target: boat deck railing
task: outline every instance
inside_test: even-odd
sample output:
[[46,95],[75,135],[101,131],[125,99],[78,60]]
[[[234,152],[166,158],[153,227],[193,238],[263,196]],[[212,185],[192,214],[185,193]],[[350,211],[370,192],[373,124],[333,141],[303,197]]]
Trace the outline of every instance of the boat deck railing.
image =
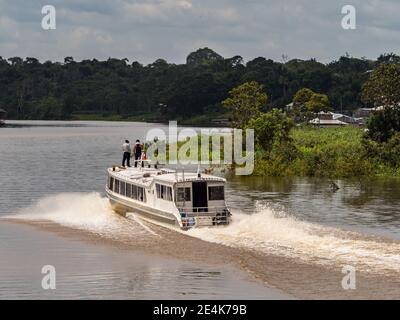
[[180,213],[183,220],[186,219],[195,218],[198,225],[207,225],[210,223],[213,225],[226,225],[230,223],[231,213],[227,207],[198,207],[194,208],[178,208]]
[[178,208],[180,212],[183,212],[188,214],[193,213],[199,213],[203,214],[206,213],[213,214],[222,213],[226,211],[229,211],[227,207],[226,206],[222,207],[223,206],[219,207],[184,207]]

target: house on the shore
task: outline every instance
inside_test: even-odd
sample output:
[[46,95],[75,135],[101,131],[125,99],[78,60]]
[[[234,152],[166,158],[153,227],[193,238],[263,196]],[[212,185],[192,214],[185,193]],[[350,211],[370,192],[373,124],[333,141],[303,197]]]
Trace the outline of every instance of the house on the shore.
[[284,109],[286,112],[290,112],[292,111],[294,107],[294,103],[292,102],[288,104],[287,104]]
[[315,119],[311,120],[309,123],[312,125],[320,127],[339,127],[351,125],[362,125],[363,123],[362,119],[360,118],[356,118],[345,115],[339,113],[327,112],[320,112]]
[[3,125],[5,122],[5,120],[7,113],[5,110],[0,108],[0,125]]
[[319,112],[317,118],[316,118],[308,122],[312,125],[319,127],[339,127],[348,125],[346,123],[339,120],[333,118],[333,113],[327,112],[329,113],[323,112]]
[[374,108],[360,108],[354,111],[354,116],[356,117],[363,118],[367,118],[375,111]]
[[354,117],[347,115],[346,115],[339,113],[332,113],[332,116],[334,120],[338,120],[350,125],[363,125],[364,123],[364,119],[360,117]]
[[374,112],[382,111],[386,109],[385,108],[384,106],[377,106],[379,107],[369,108],[360,108],[354,111],[354,117],[363,118],[367,118],[371,116]]

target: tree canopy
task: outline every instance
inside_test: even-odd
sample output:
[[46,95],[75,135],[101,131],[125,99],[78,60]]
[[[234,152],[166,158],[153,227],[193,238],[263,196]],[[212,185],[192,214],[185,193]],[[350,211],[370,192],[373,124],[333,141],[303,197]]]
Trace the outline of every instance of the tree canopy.
[[328,96],[324,94],[314,93],[313,93],[310,98],[305,104],[307,111],[315,113],[318,113],[322,111],[329,111],[330,109],[330,104]]
[[394,108],[390,107],[378,112],[374,113],[368,122],[368,126],[367,137],[378,142],[387,142],[396,132],[400,132],[400,108]]
[[303,88],[296,93],[293,99],[293,106],[296,108],[304,109],[306,105],[306,103],[310,101],[315,92],[310,89],[306,88]]
[[369,103],[375,106],[391,107],[396,106],[400,106],[400,64],[394,63],[382,63],[379,67],[374,70],[369,78],[364,85],[362,91],[362,98],[364,102]]
[[[383,55],[376,61],[345,56],[329,64],[320,63],[314,59],[306,60],[295,59],[285,62],[278,62],[260,57],[245,63],[240,56],[225,58],[207,47],[189,54],[186,64],[171,64],[161,58],[148,65],[126,59],[109,58],[103,62],[95,59],[79,61],[70,56],[65,57],[63,62],[40,61],[33,57],[11,57],[7,59],[0,57],[0,108],[7,110],[9,118],[22,119],[69,119],[75,114],[116,114],[124,116],[140,114],[158,114],[161,120],[185,118],[206,114],[222,114],[226,112],[221,102],[227,99],[231,90],[245,83],[258,82],[269,96],[265,112],[275,107],[281,108],[290,102],[297,91],[306,88],[328,96],[332,108],[351,110],[362,106],[361,89],[372,71],[381,64],[396,63],[400,58],[393,54]],[[323,97],[315,97],[313,105],[319,105]],[[397,77],[397,71],[390,70],[391,74]]]
[[269,112],[261,114],[257,117],[250,120],[248,124],[248,128],[255,130],[256,144],[266,151],[270,151],[275,144],[282,145],[282,144],[290,141],[290,130],[294,127],[294,123],[292,119],[288,117],[285,113],[278,109],[274,109]]
[[253,80],[252,82],[247,82],[231,90],[229,98],[223,101],[223,105],[232,112],[233,118],[233,123],[235,127],[240,128],[244,128],[248,124],[249,120],[253,118],[258,116],[261,110],[266,104],[268,100],[268,97],[264,90],[263,86]]

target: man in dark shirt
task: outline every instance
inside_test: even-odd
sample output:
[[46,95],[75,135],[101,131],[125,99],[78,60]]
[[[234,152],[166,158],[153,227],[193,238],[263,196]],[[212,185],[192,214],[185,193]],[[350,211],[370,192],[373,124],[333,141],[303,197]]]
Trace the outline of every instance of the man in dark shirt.
[[140,140],[137,140],[135,145],[134,148],[135,165],[133,166],[137,167],[138,163],[139,162],[141,161],[142,153],[142,146],[140,142]]

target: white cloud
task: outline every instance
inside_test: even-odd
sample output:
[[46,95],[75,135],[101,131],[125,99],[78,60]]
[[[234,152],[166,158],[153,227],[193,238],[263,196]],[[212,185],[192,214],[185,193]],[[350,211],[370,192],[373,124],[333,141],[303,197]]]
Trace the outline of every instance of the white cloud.
[[101,31],[96,30],[96,29],[85,27],[79,27],[74,29],[70,35],[70,43],[72,43],[76,46],[82,45],[82,43],[89,43],[87,42],[94,43],[92,42],[97,43],[101,45],[107,44],[107,45],[111,44],[113,40],[111,35]]
[[2,43],[6,42],[9,40],[17,39],[21,36],[18,30],[18,25],[15,21],[8,17],[4,16],[0,16],[0,38]]
[[149,63],[158,58],[165,58],[170,61],[182,63],[189,52],[200,47],[209,46],[225,56],[241,55],[248,60],[259,56],[263,56],[279,60],[283,52],[293,58],[315,58],[327,62],[347,52],[355,56],[377,57],[380,53],[399,50],[400,40],[397,35],[400,30],[400,22],[397,16],[400,11],[400,0],[352,0],[358,12],[358,28],[354,31],[344,31],[341,27],[341,9],[346,0],[320,1],[316,0],[135,0],[51,0],[57,11],[57,30],[46,32],[40,29],[42,0],[16,1],[0,0],[0,55],[7,57],[12,56],[36,56],[42,60],[53,59],[61,60],[68,55],[73,55],[77,59],[83,59],[117,57]]
[[193,8],[192,2],[188,0],[159,0],[157,1],[127,2],[123,3],[123,11],[127,17],[141,21],[151,23],[156,23],[162,21],[168,21],[169,19],[173,19],[178,15],[185,13]]

